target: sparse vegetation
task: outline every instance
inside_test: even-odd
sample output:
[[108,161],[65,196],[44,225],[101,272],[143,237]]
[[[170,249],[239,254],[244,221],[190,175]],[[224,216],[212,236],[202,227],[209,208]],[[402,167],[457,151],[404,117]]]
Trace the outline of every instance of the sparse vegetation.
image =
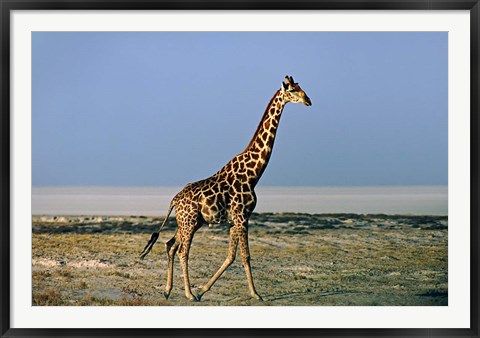
[[[252,218],[250,233],[250,244],[253,272],[257,288],[265,301],[261,304],[249,297],[245,275],[241,263],[238,258],[199,303],[192,303],[185,299],[180,265],[177,258],[174,273],[174,288],[170,299],[166,301],[163,296],[167,264],[163,243],[174,234],[174,226],[166,228],[151,254],[141,261],[138,257],[159,219],[148,217],[115,219],[103,217],[95,221],[78,218],[58,217],[58,221],[34,217],[33,227],[32,270],[33,287],[32,304],[38,306],[113,306],[151,306],[190,305],[198,306],[233,305],[263,305],[268,306],[295,305],[324,306],[328,305],[355,306],[394,305],[448,305],[448,237],[446,217],[365,215],[297,215],[255,214]],[[201,228],[196,234],[191,249],[190,270],[193,289],[203,286],[226,258],[228,244],[228,230],[225,226]]]

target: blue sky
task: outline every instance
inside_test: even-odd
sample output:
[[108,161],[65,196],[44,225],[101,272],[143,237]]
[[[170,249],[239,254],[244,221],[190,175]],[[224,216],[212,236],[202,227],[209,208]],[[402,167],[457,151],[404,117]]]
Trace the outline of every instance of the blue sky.
[[269,101],[287,74],[293,76],[313,101],[312,107],[288,104],[284,110],[271,160],[259,185],[414,185],[447,184],[448,170],[447,52],[448,37],[446,32],[396,33],[248,32],[158,32],[140,33],[34,32],[32,38],[32,177],[33,185],[92,185],[147,186],[183,185],[212,175],[248,144]]

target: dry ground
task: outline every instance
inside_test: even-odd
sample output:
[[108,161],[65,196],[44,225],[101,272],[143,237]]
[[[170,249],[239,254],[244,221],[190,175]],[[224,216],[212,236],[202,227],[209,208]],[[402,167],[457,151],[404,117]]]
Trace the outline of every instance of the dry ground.
[[[167,265],[164,242],[174,235],[174,224],[164,229],[152,252],[143,261],[138,258],[152,231],[162,219],[143,217],[54,217],[33,217],[32,275],[33,281],[32,305],[129,305],[150,306],[191,305],[200,306],[223,305],[317,306],[334,305],[342,306],[403,305],[448,305],[447,217],[420,217],[373,215],[341,215],[253,214],[249,235],[253,273],[257,291],[264,297],[264,302],[257,302],[249,297],[246,279],[239,257],[199,303],[191,303],[185,299],[180,265],[177,258],[174,273],[174,288],[168,301],[163,298]],[[228,246],[228,230],[226,226],[202,228],[196,233],[190,255],[190,275],[194,290],[206,283],[225,259]]]

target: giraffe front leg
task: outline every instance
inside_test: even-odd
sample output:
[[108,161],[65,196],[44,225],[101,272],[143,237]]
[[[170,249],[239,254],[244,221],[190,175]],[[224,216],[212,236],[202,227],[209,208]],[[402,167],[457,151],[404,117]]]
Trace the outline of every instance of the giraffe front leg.
[[250,295],[254,298],[260,301],[263,301],[262,297],[258,294],[254,286],[253,279],[250,262],[250,257],[248,241],[248,227],[245,221],[245,224],[240,225],[238,229],[238,234],[240,245],[242,263],[244,267],[246,274]]
[[233,227],[231,227],[230,230],[229,249],[228,254],[226,259],[222,265],[210,280],[201,288],[197,294],[198,301],[205,293],[210,290],[213,285],[217,280],[230,265],[234,262],[236,254],[238,241],[238,237]]

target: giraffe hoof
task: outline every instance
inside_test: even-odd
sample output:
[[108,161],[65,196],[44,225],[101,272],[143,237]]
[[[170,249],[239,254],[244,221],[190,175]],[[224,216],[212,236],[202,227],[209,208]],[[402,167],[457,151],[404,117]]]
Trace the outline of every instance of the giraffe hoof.
[[263,302],[263,299],[260,295],[256,294],[252,296],[254,297],[252,298],[254,298],[259,301]]
[[197,293],[194,297],[198,300],[196,301],[201,301],[201,299],[203,295],[203,293]]
[[201,301],[199,300],[201,299],[196,296],[192,294],[191,296],[187,296],[188,299],[193,302],[196,302]]
[[165,292],[163,293],[166,300],[168,300],[170,293],[169,292]]

